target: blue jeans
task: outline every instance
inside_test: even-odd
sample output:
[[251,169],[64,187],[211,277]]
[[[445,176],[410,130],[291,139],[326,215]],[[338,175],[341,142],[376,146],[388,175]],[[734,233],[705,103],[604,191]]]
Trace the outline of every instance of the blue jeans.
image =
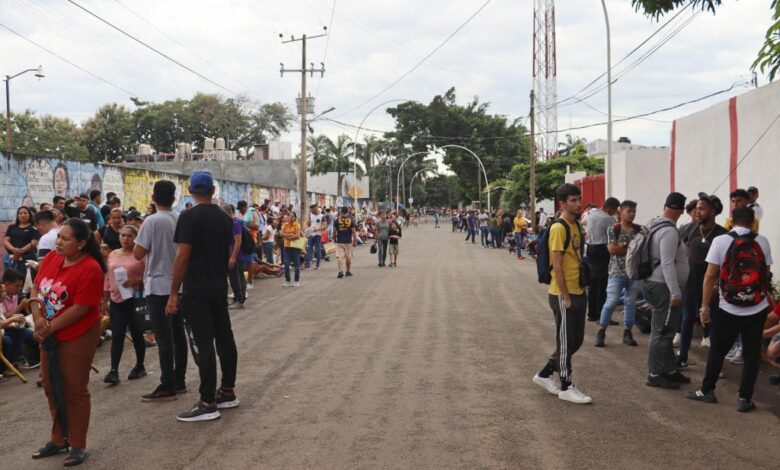
[[294,265],[294,278],[295,282],[300,282],[300,269],[301,265],[300,258],[301,253],[299,248],[285,247],[284,249],[285,253],[284,262],[284,266],[285,278],[287,282],[291,282],[290,269],[290,264]]
[[488,227],[482,227],[481,225],[480,229],[481,245],[484,247],[488,247],[489,245],[488,235],[489,233]]
[[626,329],[630,329],[634,324],[636,313],[636,300],[641,288],[639,282],[635,282],[627,277],[621,276],[609,276],[607,286],[607,293],[606,300],[601,312],[599,323],[600,327],[605,327],[609,325],[612,315],[621,298],[621,294],[625,288],[626,293],[623,298],[624,304],[624,325]]
[[522,256],[522,249],[525,236],[521,233],[515,233],[514,235],[516,246],[516,252],[518,257]]
[[33,331],[26,328],[6,328],[3,340],[3,353],[10,362],[14,364],[23,359],[24,346],[37,347],[37,343],[33,339]]
[[490,228],[491,238],[493,248],[501,248],[501,246],[500,229],[496,228],[492,228],[491,230]]
[[467,236],[465,240],[465,241],[469,241],[469,237],[471,239],[472,243],[475,243],[476,232],[476,228],[468,227],[467,230]]
[[312,254],[316,254],[316,267],[319,267],[321,258],[321,247],[322,235],[315,235],[308,238],[308,244],[306,256],[306,261],[305,265],[307,269],[311,266],[311,262]]
[[263,251],[266,262],[271,263],[269,264],[274,264],[274,256],[273,251],[274,243],[272,242],[265,242],[261,245],[263,246]]

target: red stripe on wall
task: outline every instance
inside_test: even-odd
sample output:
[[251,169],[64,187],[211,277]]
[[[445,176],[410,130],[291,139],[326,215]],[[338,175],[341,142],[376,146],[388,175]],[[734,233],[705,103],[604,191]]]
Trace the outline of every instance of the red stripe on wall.
[[672,129],[671,134],[671,142],[670,165],[670,192],[675,192],[675,169],[676,147],[676,121],[673,121]]
[[730,162],[729,169],[730,191],[731,192],[735,191],[738,187],[737,169],[738,163],[738,121],[736,105],[738,99],[734,97],[729,100],[729,112],[730,134]]

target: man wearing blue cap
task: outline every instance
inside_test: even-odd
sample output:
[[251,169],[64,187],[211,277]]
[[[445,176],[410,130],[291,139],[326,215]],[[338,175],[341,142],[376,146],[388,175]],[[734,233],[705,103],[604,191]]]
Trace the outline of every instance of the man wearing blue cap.
[[[178,246],[170,295],[165,313],[172,315],[178,310],[177,293],[183,282],[183,290],[181,311],[184,316],[192,352],[199,369],[201,383],[199,388],[200,400],[188,411],[179,415],[177,420],[188,422],[212,420],[220,417],[220,409],[237,407],[239,402],[234,393],[237,364],[237,352],[227,307],[227,278],[231,244],[233,240],[231,219],[225,212],[211,202],[215,189],[212,174],[206,171],[195,171],[190,178],[189,191],[193,196],[196,206],[181,213],[177,223],[174,239]],[[222,376],[221,386],[217,391],[217,378],[215,344],[218,352]]]

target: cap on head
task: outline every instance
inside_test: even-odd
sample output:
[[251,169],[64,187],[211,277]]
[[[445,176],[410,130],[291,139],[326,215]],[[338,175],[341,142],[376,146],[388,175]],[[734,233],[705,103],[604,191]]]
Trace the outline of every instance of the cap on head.
[[189,184],[191,193],[198,195],[209,195],[214,185],[213,175],[209,172],[200,170],[195,172],[191,175]]
[[683,211],[685,207],[686,197],[682,194],[678,192],[673,192],[668,195],[666,199],[665,206],[671,209]]
[[753,194],[751,193],[759,194],[759,192],[758,188],[754,186],[751,186],[747,188],[747,192]]
[[713,195],[708,195],[701,191],[698,195],[699,200],[703,201],[708,204],[712,207],[716,215],[722,214],[723,209],[723,205],[721,201],[717,196]]
[[126,218],[128,221],[139,220],[143,220],[143,216],[140,212],[133,210],[135,211],[130,211],[126,213]]

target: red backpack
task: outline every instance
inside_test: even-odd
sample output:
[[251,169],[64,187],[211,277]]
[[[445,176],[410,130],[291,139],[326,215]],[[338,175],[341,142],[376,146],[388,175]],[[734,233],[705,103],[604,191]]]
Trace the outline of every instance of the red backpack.
[[767,298],[768,284],[769,275],[765,257],[760,245],[755,241],[756,235],[752,233],[740,236],[732,232],[728,232],[734,239],[726,254],[725,259],[720,271],[720,287],[724,300],[730,304],[737,306],[748,307],[757,305]]

